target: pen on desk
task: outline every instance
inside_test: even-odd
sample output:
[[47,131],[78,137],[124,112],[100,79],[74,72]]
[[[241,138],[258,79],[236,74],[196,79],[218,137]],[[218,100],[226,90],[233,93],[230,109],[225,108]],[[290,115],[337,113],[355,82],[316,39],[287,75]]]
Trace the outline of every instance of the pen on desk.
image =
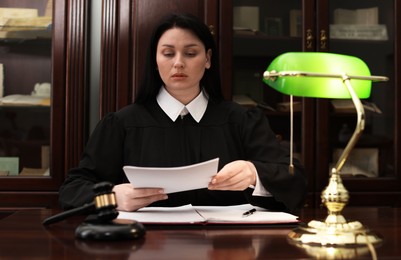
[[249,216],[255,213],[256,211],[256,209],[254,208],[248,211],[244,212],[242,216],[245,217]]

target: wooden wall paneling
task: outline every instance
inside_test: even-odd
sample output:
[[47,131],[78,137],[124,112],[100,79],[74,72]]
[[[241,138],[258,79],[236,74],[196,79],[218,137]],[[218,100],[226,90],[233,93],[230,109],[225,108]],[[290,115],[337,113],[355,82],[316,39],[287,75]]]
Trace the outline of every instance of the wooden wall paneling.
[[65,109],[66,113],[65,124],[65,159],[66,163],[65,168],[65,172],[72,167],[77,165],[79,161],[87,139],[88,117],[88,77],[87,62],[88,58],[87,45],[87,23],[88,1],[84,0],[70,0],[68,3],[68,17],[66,47],[66,86],[65,99],[66,105]]
[[[316,173],[316,168],[315,164],[316,160],[315,150],[316,124],[315,117],[316,119],[316,99],[312,98],[302,98],[302,125],[301,129],[295,129],[295,131],[302,131],[302,146],[301,148],[302,162],[305,168],[305,173],[307,174],[308,184],[308,191],[309,195],[306,204],[309,207],[313,207],[320,204],[320,196],[321,192],[319,189],[316,193],[315,185]],[[303,32],[302,51],[314,51],[316,47],[314,39],[309,42],[309,34],[314,35],[316,30],[315,19],[314,15],[315,9],[314,0],[305,0],[302,2],[303,14],[303,25],[304,23]],[[309,198],[319,198],[318,200]]]
[[133,98],[132,77],[131,79],[132,71],[132,35],[130,34],[132,27],[132,9],[130,0],[120,0],[119,13],[119,23],[118,46],[119,46],[117,54],[118,59],[117,74],[117,82],[118,86],[116,100],[117,100],[117,104],[116,108],[117,110],[132,102]]
[[54,1],[53,8],[53,16],[58,18],[53,20],[52,56],[52,86],[51,121],[51,143],[50,147],[51,151],[50,166],[52,178],[56,178],[59,186],[63,178],[65,170],[65,112],[66,102],[65,98],[66,82],[66,44],[67,12],[68,10],[66,1]]
[[115,98],[117,86],[116,77],[117,79],[117,52],[118,16],[117,10],[118,8],[118,2],[115,0],[104,0],[102,7],[102,15],[101,38],[101,56],[100,58],[101,64],[100,68],[101,72],[99,92],[100,106],[100,116],[102,117],[109,112],[115,110],[116,102]]
[[109,112],[115,111],[130,103],[132,100],[131,76],[132,66],[131,56],[132,43],[130,31],[131,25],[131,1],[127,0],[103,0],[102,17],[101,50],[101,68],[100,91],[100,116],[102,117]]
[[130,32],[131,24],[131,1],[127,0],[116,1],[114,0],[104,0],[103,5],[103,17],[105,17],[102,24],[102,53],[101,76],[101,85],[100,89],[101,101],[101,111],[100,115],[103,116],[109,112],[115,111],[130,103],[132,100],[131,77],[130,79],[132,65],[131,56],[132,41]]
[[[395,186],[398,187],[397,191],[401,194],[401,130],[401,106],[399,100],[401,100],[401,89],[400,91],[401,83],[401,32],[401,16],[400,18],[401,10],[401,1],[394,1],[394,12],[396,20],[395,23],[395,28],[396,32],[394,37],[395,37],[395,71],[395,75],[399,75],[394,80],[396,86],[398,86],[395,91],[395,116],[396,114],[395,122],[395,150],[394,148],[395,156],[395,167],[397,170],[397,178]],[[401,200],[398,200],[400,205],[401,204]]]
[[[232,99],[233,79],[233,69],[232,65],[233,53],[232,45],[233,39],[233,6],[232,1],[219,0],[217,9],[214,9],[216,13],[218,10],[218,18],[216,22],[217,26],[218,40],[218,44],[220,59],[220,69],[221,73],[222,89],[225,99],[230,100]],[[211,8],[209,8],[207,12],[211,12]]]

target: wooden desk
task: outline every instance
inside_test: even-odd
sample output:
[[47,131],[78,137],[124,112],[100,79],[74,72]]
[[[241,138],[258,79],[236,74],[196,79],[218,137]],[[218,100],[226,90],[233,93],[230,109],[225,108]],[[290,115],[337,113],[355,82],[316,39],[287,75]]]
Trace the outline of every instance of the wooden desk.
[[[148,226],[146,235],[144,239],[129,241],[98,242],[94,241],[83,241],[74,238],[74,230],[82,222],[83,217],[73,217],[45,228],[41,223],[45,218],[56,213],[50,210],[22,210],[7,216],[0,220],[0,259],[108,259],[175,259],[220,259],[229,260],[242,259],[314,259],[305,250],[289,244],[286,237],[291,227],[237,227],[233,226],[215,227],[210,226],[185,228],[171,227],[154,227]],[[346,218],[360,221],[384,237],[384,243],[376,248],[378,259],[401,259],[401,208],[349,208],[345,209],[344,214]],[[300,216],[305,221],[324,218],[325,210],[304,209]],[[357,259],[371,259],[371,254],[368,252]]]

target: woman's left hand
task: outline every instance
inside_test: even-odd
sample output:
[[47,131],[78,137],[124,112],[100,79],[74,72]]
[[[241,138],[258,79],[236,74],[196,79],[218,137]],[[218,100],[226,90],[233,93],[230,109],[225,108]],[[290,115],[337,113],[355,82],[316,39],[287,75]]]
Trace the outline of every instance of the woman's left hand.
[[242,160],[238,160],[227,164],[214,176],[209,184],[208,189],[213,190],[243,190],[247,189],[250,185],[256,185],[256,169],[253,163],[246,161]]

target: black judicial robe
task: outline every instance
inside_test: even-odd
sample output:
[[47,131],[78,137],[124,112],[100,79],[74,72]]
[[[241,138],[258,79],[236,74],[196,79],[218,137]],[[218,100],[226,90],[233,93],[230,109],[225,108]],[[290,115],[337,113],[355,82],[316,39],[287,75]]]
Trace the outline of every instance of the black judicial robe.
[[131,104],[117,112],[108,114],[97,125],[88,142],[78,167],[70,170],[65,181],[59,191],[60,204],[65,209],[76,207],[93,201],[94,194],[92,188],[94,184],[103,181],[108,181],[114,184],[120,184],[128,181],[122,169],[126,165],[150,167],[171,167],[182,166],[201,162],[219,157],[219,170],[227,163],[237,160],[247,160],[253,162],[256,168],[262,184],[274,197],[251,196],[253,191],[250,187],[244,191],[214,191],[203,189],[181,192],[170,194],[167,200],[156,202],[151,206],[175,206],[188,204],[199,205],[231,205],[247,203],[275,210],[285,210],[293,212],[301,207],[306,194],[306,179],[301,165],[295,160],[295,174],[288,173],[289,153],[281,147],[263,112],[256,108],[248,110],[233,102],[209,103],[203,118],[198,124],[189,114],[173,122],[164,112],[155,101],[148,105]]

